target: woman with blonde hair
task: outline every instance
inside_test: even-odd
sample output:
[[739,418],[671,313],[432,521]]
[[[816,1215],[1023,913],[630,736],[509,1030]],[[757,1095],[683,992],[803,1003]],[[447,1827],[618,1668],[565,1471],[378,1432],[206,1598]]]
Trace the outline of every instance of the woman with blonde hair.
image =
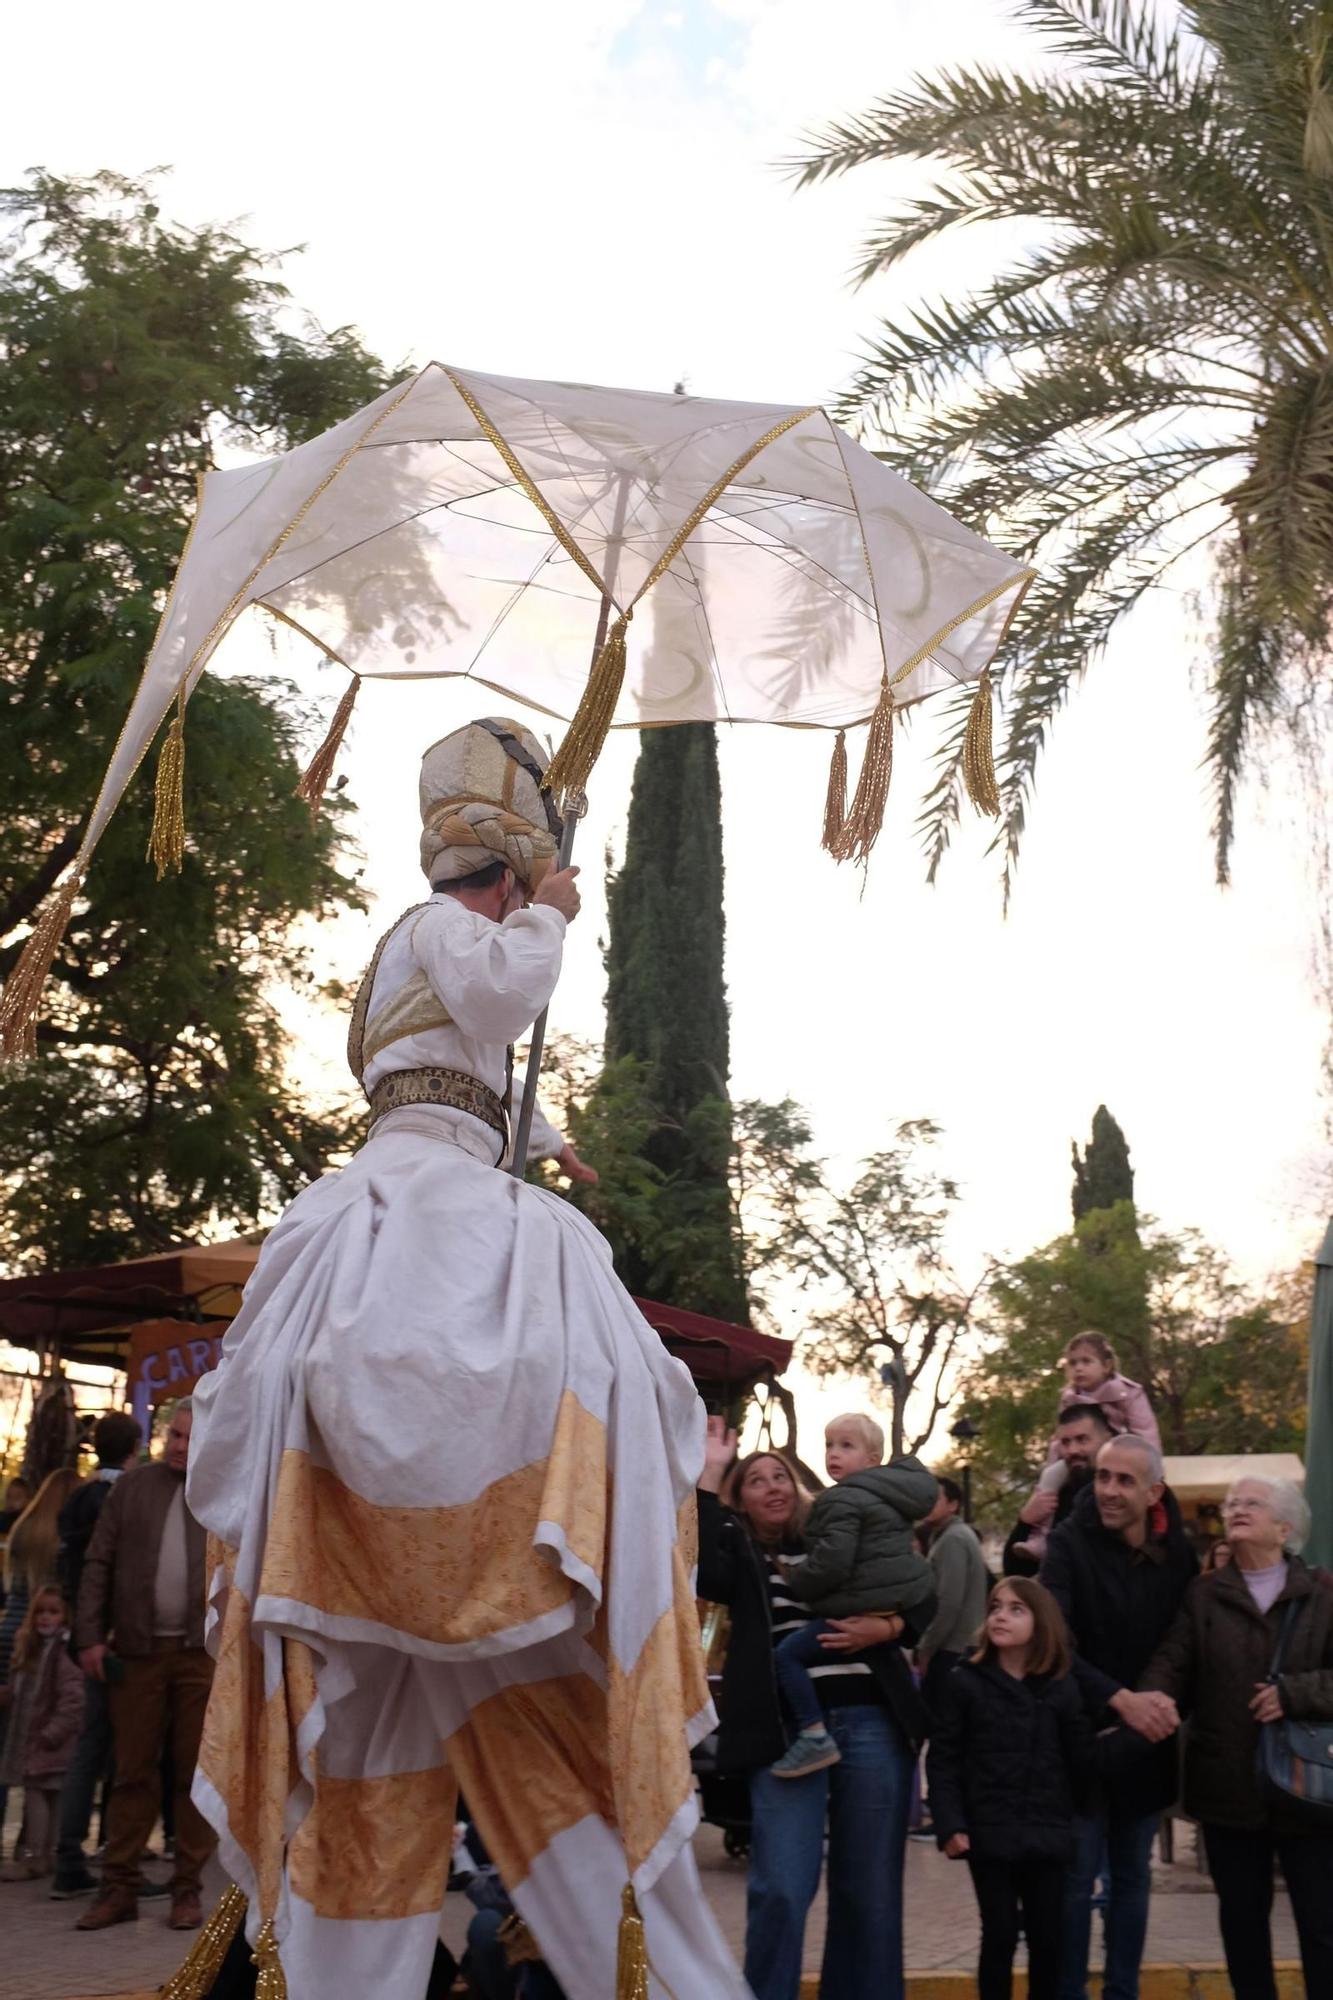
[[6,1593],[4,1613],[0,1621],[0,1689],[8,1684],[14,1642],[35,1590],[55,1581],[59,1540],[58,1521],[62,1506],[80,1482],[80,1475],[72,1468],[61,1468],[48,1475],[10,1533],[5,1550],[4,1576]]

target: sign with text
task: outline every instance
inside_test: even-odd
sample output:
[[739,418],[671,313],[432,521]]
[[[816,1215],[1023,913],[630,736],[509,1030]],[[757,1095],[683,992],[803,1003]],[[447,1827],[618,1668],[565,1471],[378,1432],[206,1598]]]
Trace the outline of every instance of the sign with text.
[[205,1327],[174,1319],[139,1321],[131,1331],[127,1363],[131,1407],[147,1433],[147,1418],[152,1405],[188,1395],[204,1374],[217,1367],[228,1322]]

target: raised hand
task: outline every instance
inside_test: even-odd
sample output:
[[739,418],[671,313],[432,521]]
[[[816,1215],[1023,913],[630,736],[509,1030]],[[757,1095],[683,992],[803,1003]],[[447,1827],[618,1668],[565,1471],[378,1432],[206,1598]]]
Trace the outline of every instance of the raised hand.
[[578,865],[566,869],[547,873],[532,898],[533,905],[555,908],[569,923],[578,915],[581,905],[581,897],[575,880],[580,872]]
[[724,1477],[737,1455],[737,1432],[727,1426],[724,1416],[708,1416],[706,1428],[704,1469],[699,1482],[702,1490],[715,1493],[719,1491]]

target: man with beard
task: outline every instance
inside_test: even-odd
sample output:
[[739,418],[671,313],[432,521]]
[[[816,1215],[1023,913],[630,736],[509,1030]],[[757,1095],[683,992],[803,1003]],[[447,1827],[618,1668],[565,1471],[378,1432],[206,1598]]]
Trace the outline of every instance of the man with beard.
[[[1072,1404],[1061,1413],[1056,1436],[1057,1458],[1044,1470],[1041,1482],[1020,1512],[1003,1550],[1002,1570],[1005,1575],[1036,1577],[1040,1568],[1047,1532],[1066,1521],[1080,1492],[1090,1483],[1097,1452],[1113,1435],[1103,1410],[1095,1404]],[[1051,1478],[1054,1467],[1064,1467],[1063,1480]]]

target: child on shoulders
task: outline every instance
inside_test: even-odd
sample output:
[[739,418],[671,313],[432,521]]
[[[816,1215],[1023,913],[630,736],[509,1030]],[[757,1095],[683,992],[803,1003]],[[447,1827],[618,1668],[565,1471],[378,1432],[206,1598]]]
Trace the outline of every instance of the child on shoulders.
[[[1068,1343],[1063,1359],[1067,1380],[1060,1397],[1060,1410],[1081,1404],[1096,1404],[1101,1408],[1113,1433],[1140,1435],[1161,1451],[1161,1435],[1147,1392],[1141,1385],[1120,1374],[1114,1346],[1099,1333],[1081,1332]],[[1055,1456],[1054,1441],[1047,1456]]]
[[841,1756],[827,1728],[809,1669],[828,1658],[820,1642],[833,1618],[867,1615],[892,1616],[917,1610],[935,1598],[934,1571],[914,1546],[913,1525],[929,1512],[939,1494],[936,1479],[914,1456],[901,1456],[884,1465],[884,1431],[871,1417],[857,1413],[834,1420],[826,1429],[826,1470],[834,1484],[816,1497],[804,1527],[805,1556],[784,1569],[790,1595],[811,1606],[816,1616],[779,1643],[775,1656],[779,1687],[799,1733],[783,1757],[772,1767],[775,1777],[796,1778],[837,1763]]

